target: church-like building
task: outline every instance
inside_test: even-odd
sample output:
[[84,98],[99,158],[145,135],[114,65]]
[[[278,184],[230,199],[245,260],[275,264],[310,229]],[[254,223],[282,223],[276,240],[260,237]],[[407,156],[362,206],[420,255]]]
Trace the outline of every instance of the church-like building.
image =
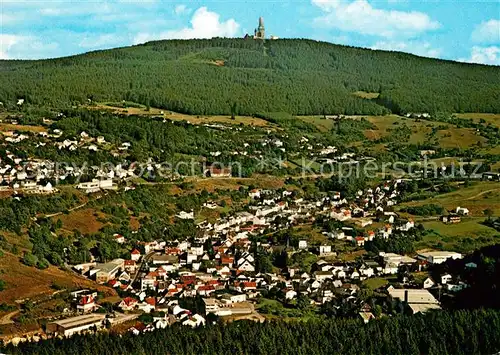
[[261,16],[259,19],[259,24],[258,28],[254,30],[254,39],[260,39],[264,40],[265,38],[265,29],[263,19]]
[[[248,34],[245,35],[244,38],[247,39],[261,40],[265,40],[266,39],[265,34],[265,30],[263,17],[259,17],[259,23],[258,27],[254,30],[254,35]],[[271,35],[269,38],[272,40],[276,40],[280,38],[279,37]]]

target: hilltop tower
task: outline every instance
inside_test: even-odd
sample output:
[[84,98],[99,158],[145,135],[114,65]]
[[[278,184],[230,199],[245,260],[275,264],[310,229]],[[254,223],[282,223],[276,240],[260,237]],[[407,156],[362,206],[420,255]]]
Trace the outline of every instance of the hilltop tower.
[[259,25],[257,29],[255,29],[254,34],[254,39],[265,39],[265,31],[264,22],[262,17],[260,17],[259,20]]

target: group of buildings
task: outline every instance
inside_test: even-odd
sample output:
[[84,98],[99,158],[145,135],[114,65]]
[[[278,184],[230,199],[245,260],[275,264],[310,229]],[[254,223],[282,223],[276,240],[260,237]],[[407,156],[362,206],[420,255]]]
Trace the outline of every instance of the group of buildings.
[[[294,189],[255,189],[248,191],[249,203],[245,208],[213,221],[204,220],[196,224],[198,233],[184,240],[165,240],[160,236],[154,241],[134,242],[130,247],[130,257],[98,263],[94,261],[74,266],[74,269],[99,283],[115,288],[122,297],[115,306],[121,313],[119,320],[130,320],[142,313],[153,313],[153,323],[145,325],[135,325],[129,329],[134,334],[164,327],[177,323],[193,327],[205,324],[209,313],[222,317],[254,315],[258,312],[255,307],[262,294],[276,293],[282,302],[293,302],[303,295],[315,305],[321,305],[340,298],[359,306],[364,320],[369,320],[374,317],[359,298],[360,284],[370,278],[396,275],[402,270],[422,271],[429,265],[462,258],[460,253],[441,251],[424,252],[412,257],[390,253],[385,253],[352,261],[336,259],[336,245],[341,242],[357,251],[362,250],[365,244],[378,238],[389,239],[397,235],[410,235],[416,227],[414,220],[400,218],[392,209],[400,201],[402,180],[383,181],[379,186],[358,191],[354,198],[346,198],[341,191],[306,198],[299,196]],[[75,295],[75,309],[84,315],[50,322],[47,327],[47,332],[68,336],[81,332],[96,330],[114,322],[103,313],[94,313],[100,308],[95,292],[83,292]],[[440,301],[429,291],[441,284],[452,293],[465,286],[449,276],[437,281],[428,278],[420,285],[408,284],[403,288],[390,287],[384,290],[388,298],[401,300],[415,313],[440,308]],[[264,238],[254,239],[299,225],[313,223],[320,218],[339,222],[343,226],[323,233],[324,239],[320,242],[312,242],[306,237],[300,239],[296,244],[276,245]],[[318,258],[309,271],[295,264],[284,268],[262,271],[257,259],[258,251],[272,254],[278,246],[292,256],[297,253],[312,253]],[[111,170],[91,167],[92,176],[97,180],[78,183],[76,187],[88,193],[116,188],[116,181],[125,181],[135,173],[133,167],[116,166]],[[310,156],[320,156],[335,162],[358,162],[355,153],[339,153],[334,146],[319,146],[302,137],[299,148],[310,152]],[[34,181],[43,181],[55,176],[60,180],[81,176],[83,172],[72,166],[56,167],[47,162],[39,162]],[[92,138],[83,131],[78,139],[54,142],[59,150],[87,149],[93,151],[108,143],[101,137]],[[10,161],[0,166],[2,177],[15,175],[15,180],[30,183],[30,179],[19,174],[23,161],[20,157],[10,156]],[[204,315],[180,306],[180,299],[197,297],[203,298]],[[233,173],[226,168],[217,168],[213,166],[204,173],[213,177],[230,177]],[[271,146],[285,152],[285,145],[280,139],[272,138],[260,142],[261,147]],[[454,216],[468,216],[469,210],[459,207],[443,222],[454,223]],[[195,211],[178,211],[176,219],[195,220]],[[125,236],[114,234],[115,243],[129,245]],[[208,201],[203,208],[218,209],[217,201]],[[117,154],[128,149],[130,144],[124,143],[117,148]],[[25,139],[19,135],[12,135],[12,144]],[[63,133],[54,129],[53,138],[60,137]],[[372,224],[381,221],[383,225],[372,229]],[[52,186],[48,184],[42,188],[52,192]],[[255,35],[264,36],[263,28]],[[215,158],[220,152],[212,152]]]
[[[101,166],[89,166],[85,163],[81,165],[66,161],[62,157],[59,162],[37,157],[27,157],[18,153],[18,145],[22,142],[30,145],[36,149],[50,146],[60,151],[68,151],[87,150],[96,152],[101,149],[112,150],[117,157],[130,147],[130,143],[125,142],[120,147],[114,147],[101,136],[97,137],[92,137],[85,132],[81,132],[78,137],[62,140],[63,132],[59,129],[54,129],[49,132],[45,131],[20,133],[16,131],[9,131],[1,132],[4,138],[3,143],[6,149],[4,157],[0,158],[0,191],[10,192],[16,194],[52,194],[60,191],[54,185],[62,183],[71,184],[77,181],[76,187],[89,193],[109,189],[115,189],[118,182],[134,176],[134,167],[124,167],[120,164],[110,167],[105,164]],[[84,182],[87,178],[91,182]]]
[[[414,257],[383,252],[378,256],[349,262],[336,259],[335,243],[344,243],[360,250],[366,242],[379,238],[389,239],[396,233],[411,233],[415,227],[414,221],[399,218],[391,209],[398,201],[398,186],[403,181],[386,181],[376,188],[358,192],[353,202],[337,193],[319,198],[305,199],[286,189],[276,190],[255,189],[247,191],[250,201],[245,211],[235,212],[214,222],[203,221],[197,224],[199,233],[187,240],[167,241],[160,239],[150,242],[139,242],[131,251],[129,260],[117,259],[104,264],[94,263],[75,265],[76,269],[98,282],[116,288],[124,297],[117,307],[121,312],[164,312],[172,316],[166,321],[157,319],[158,328],[176,321],[188,325],[203,324],[207,313],[213,313],[218,316],[235,316],[256,314],[255,306],[262,295],[271,292],[279,294],[283,302],[292,302],[301,295],[306,295],[312,304],[320,305],[341,297],[362,306],[356,295],[361,282],[370,278],[392,277],[404,270],[423,271],[430,265],[442,263],[449,259],[459,259],[463,256],[457,252],[433,251],[420,253]],[[353,234],[354,228],[348,227],[324,234],[324,243],[312,243],[305,238],[299,240],[297,245],[283,245],[289,256],[298,253],[314,253],[318,259],[309,271],[293,265],[273,272],[260,270],[256,258],[256,249],[270,253],[278,246],[266,241],[252,242],[253,237],[286,229],[294,225],[312,222],[320,216],[364,228],[361,234]],[[422,284],[411,284],[408,289],[393,288],[386,289],[387,297],[405,302],[414,314],[441,307],[439,302],[428,290],[440,283],[427,280]],[[196,297],[203,298],[206,313],[195,316],[189,309],[184,313],[178,312],[178,300]],[[180,219],[195,219],[195,213],[191,211],[180,211],[176,217]],[[386,223],[379,229],[367,230],[377,218],[382,218]],[[116,243],[128,243],[122,235],[115,235]],[[217,203],[206,203],[204,208],[211,208]],[[362,318],[371,319],[371,315],[362,312]],[[456,285],[448,290],[452,292],[463,286]],[[156,325],[149,325],[141,331],[151,330]]]

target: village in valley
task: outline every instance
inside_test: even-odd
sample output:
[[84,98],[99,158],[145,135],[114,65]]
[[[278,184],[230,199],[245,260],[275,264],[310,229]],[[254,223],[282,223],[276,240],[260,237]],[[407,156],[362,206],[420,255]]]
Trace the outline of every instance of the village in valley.
[[[260,322],[276,318],[305,319],[321,317],[343,317],[368,321],[396,314],[420,314],[452,307],[461,292],[467,290],[482,259],[472,253],[474,242],[491,245],[500,226],[494,217],[496,204],[489,200],[493,207],[485,209],[481,191],[497,192],[500,175],[487,166],[473,172],[470,164],[456,176],[447,179],[453,164],[441,164],[436,171],[426,172],[427,159],[448,155],[447,149],[416,149],[416,172],[393,176],[394,170],[379,172],[372,178],[354,176],[344,181],[338,178],[345,170],[377,162],[380,158],[369,148],[338,145],[310,125],[338,127],[347,124],[351,135],[378,129],[369,119],[333,116],[303,119],[298,127],[289,127],[288,121],[256,119],[249,125],[199,118],[193,123],[158,110],[149,115],[147,124],[157,128],[187,130],[218,142],[208,148],[192,147],[190,170],[178,171],[162,164],[161,152],[151,152],[138,141],[125,140],[117,133],[74,125],[74,113],[57,113],[36,125],[23,122],[23,115],[9,115],[2,120],[3,154],[0,164],[0,191],[4,201],[36,214],[25,220],[3,217],[19,223],[11,230],[20,235],[26,230],[34,249],[21,251],[5,237],[1,246],[20,258],[22,265],[42,269],[59,267],[85,287],[51,285],[56,289],[37,304],[56,302],[60,305],[36,318],[27,318],[34,305],[28,298],[18,300],[21,310],[6,304],[4,325],[31,324],[26,330],[5,332],[4,343],[14,343],[103,331],[139,334],[178,325],[194,327],[245,319]],[[460,238],[455,241],[441,234],[460,225],[490,230],[492,237]],[[91,107],[90,115],[99,115],[103,121],[116,119],[117,113]],[[422,114],[398,118],[405,124],[421,124]],[[471,198],[449,197],[467,190]],[[35,210],[29,210],[30,199],[37,199]],[[137,119],[122,113],[121,122]],[[71,163],[52,159],[63,154]],[[433,201],[442,197],[445,208]],[[60,254],[51,253],[51,248],[60,248]],[[303,134],[304,125],[314,133]],[[136,156],[146,158],[138,166]],[[43,197],[52,201],[43,206]],[[238,164],[227,164],[229,157]]]
[[[439,298],[459,291],[468,285],[457,275],[443,273],[437,278],[427,277],[419,281],[409,278],[412,272],[424,272],[449,260],[463,259],[465,255],[451,251],[428,251],[419,253],[414,257],[381,251],[376,257],[345,261],[338,260],[335,245],[341,243],[358,250],[373,239],[408,238],[417,230],[413,219],[399,219],[395,213],[383,212],[383,207],[397,204],[399,181],[393,181],[365,191],[359,191],[356,201],[348,201],[337,192],[332,199],[310,200],[294,197],[294,192],[256,189],[247,192],[251,202],[247,211],[236,213],[212,224],[204,221],[197,224],[197,236],[184,241],[172,242],[158,240],[138,244],[130,251],[130,259],[116,259],[106,263],[93,262],[72,266],[76,270],[97,282],[118,289],[124,298],[113,306],[118,313],[133,312],[137,318],[142,312],[153,314],[150,324],[139,323],[128,329],[134,333],[150,331],[177,323],[195,327],[217,318],[265,320],[258,310],[266,296],[285,304],[295,304],[306,302],[306,306],[319,307],[335,299],[338,308],[346,307],[366,322],[381,315],[380,304],[375,311],[361,295],[363,286],[374,280],[395,279],[394,285],[387,283],[377,289],[390,301],[397,301],[412,314],[441,308]],[[381,228],[369,230],[361,235],[353,234],[354,228],[344,227],[324,233],[324,244],[309,244],[306,238],[299,239],[293,247],[288,239],[283,250],[290,258],[311,256],[315,259],[306,272],[303,266],[286,267],[278,271],[264,270],[267,266],[259,257],[259,250],[270,252],[281,245],[272,243],[264,236],[321,218],[366,227],[372,224],[377,211],[382,212],[380,218],[385,224]],[[71,326],[66,326],[68,320],[54,321],[60,334],[67,335],[82,330],[82,324],[89,328],[103,325],[104,316],[87,325],[89,315],[75,317]],[[76,309],[91,313],[100,307],[96,302],[96,294],[83,290],[76,294]],[[194,310],[181,307],[178,301],[186,298],[201,300],[201,306]],[[193,213],[182,211],[176,216],[183,219],[194,219]],[[467,209],[458,207],[456,216],[467,216]],[[115,234],[116,243],[128,243],[122,235]],[[471,268],[478,267],[472,261],[464,267]]]
[[304,354],[424,354],[455,355],[500,353],[500,62],[498,2],[452,4],[454,20],[446,18],[448,4],[383,4],[368,0],[315,0],[298,4],[261,1],[257,4],[136,1],[93,1],[1,4],[0,41],[0,355],[251,354],[281,355]]

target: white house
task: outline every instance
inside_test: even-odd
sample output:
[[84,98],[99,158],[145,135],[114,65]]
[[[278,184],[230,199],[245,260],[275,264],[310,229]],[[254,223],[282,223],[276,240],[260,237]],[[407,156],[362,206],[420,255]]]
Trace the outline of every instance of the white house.
[[125,237],[122,235],[118,234],[114,234],[113,237],[115,241],[116,242],[120,244],[126,243],[125,242]]
[[322,245],[319,247],[319,251],[320,255],[327,255],[331,253],[332,252],[331,250],[331,246],[329,245]]
[[364,276],[368,277],[372,277],[374,274],[374,269],[371,267],[366,267],[362,266],[360,269],[360,273]]
[[236,295],[230,294],[224,294],[221,299],[222,302],[228,304],[238,303],[245,302],[247,299],[247,295],[243,293],[244,294],[234,294]]
[[358,271],[357,270],[353,270],[353,272],[352,272],[350,277],[352,278],[350,279],[359,279],[360,277],[360,275]]
[[398,266],[394,264],[388,264],[384,267],[383,272],[385,274],[397,274],[398,270]]
[[135,249],[131,252],[131,260],[136,261],[138,261],[141,257],[141,252],[139,250]]
[[420,253],[419,258],[427,260],[429,263],[434,264],[439,264],[444,262],[448,259],[462,259],[463,255],[459,253],[446,251],[433,251],[429,252]]
[[95,303],[95,299],[93,295],[83,295],[78,302],[77,306],[77,310],[84,312],[90,312],[94,311],[97,307]]
[[177,218],[184,219],[194,219],[194,213],[193,211],[189,212],[181,211],[176,215]]
[[251,190],[248,194],[248,195],[250,198],[255,199],[260,198],[261,195],[260,190],[255,189]]
[[181,323],[181,324],[186,326],[190,326],[193,328],[200,326],[205,325],[206,321],[202,316],[198,314],[194,314],[194,315],[190,317],[186,317]]
[[457,284],[452,284],[450,283],[446,284],[447,290],[453,292],[457,292],[462,290],[468,287],[468,285],[462,282],[461,282]]
[[345,238],[345,233],[342,231],[337,231],[330,233],[330,235],[329,236],[333,238],[338,239],[340,240]]
[[330,271],[319,271],[315,272],[315,279],[319,281],[323,281],[327,279],[332,279],[333,277],[333,273]]
[[251,272],[254,272],[255,270],[255,268],[253,264],[248,260],[244,260],[238,267],[239,271],[240,270]]
[[423,288],[426,289],[430,288],[434,286],[435,286],[435,282],[429,277],[425,279],[423,283]]
[[441,276],[441,284],[446,284],[452,280],[452,276],[449,274],[445,274]]
[[457,215],[458,214],[464,216],[468,216],[469,214],[469,210],[467,208],[463,208],[459,206],[460,207],[457,207],[455,211]]
[[296,297],[297,296],[297,292],[293,290],[287,290],[285,293],[285,298],[288,299],[292,299]]

